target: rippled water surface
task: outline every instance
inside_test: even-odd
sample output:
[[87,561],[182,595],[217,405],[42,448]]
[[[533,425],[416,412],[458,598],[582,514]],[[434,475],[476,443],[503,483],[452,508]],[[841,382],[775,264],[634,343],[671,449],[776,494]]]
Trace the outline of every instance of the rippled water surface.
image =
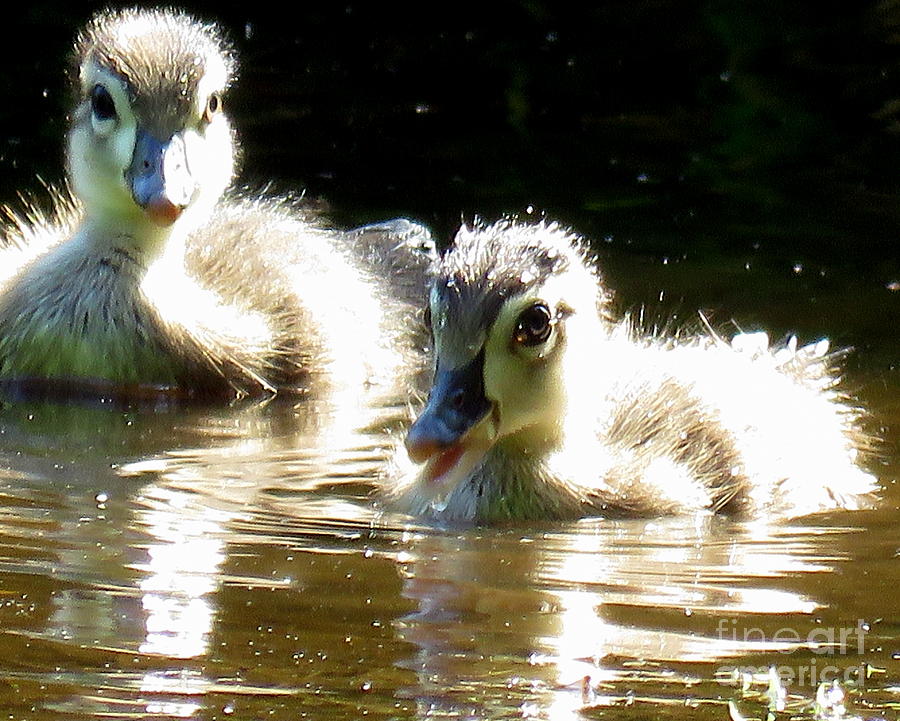
[[[460,718],[795,719],[900,718],[900,255],[900,140],[897,134],[900,6],[895,2],[802,4],[651,2],[559,4],[538,1],[497,5],[429,4],[416,16],[383,3],[297,4],[298,21],[242,1],[195,9],[223,24],[241,58],[241,80],[225,102],[244,146],[244,182],[324,195],[341,224],[407,215],[432,224],[443,241],[462,215],[545,212],[591,237],[621,310],[641,309],[649,325],[696,325],[700,308],[716,327],[798,334],[804,343],[826,336],[855,350],[847,359],[846,389],[868,407],[867,428],[880,442],[872,467],[884,490],[877,509],[804,518],[776,525],[710,517],[620,520],[482,528],[439,527],[378,510],[371,497],[408,416],[406,397],[390,407],[368,408],[348,398],[290,399],[228,407],[124,408],[40,403],[0,396],[0,719],[263,719]],[[72,35],[89,10],[40,0],[9,14],[0,54],[0,204],[62,178],[61,144],[68,105],[62,74]]]

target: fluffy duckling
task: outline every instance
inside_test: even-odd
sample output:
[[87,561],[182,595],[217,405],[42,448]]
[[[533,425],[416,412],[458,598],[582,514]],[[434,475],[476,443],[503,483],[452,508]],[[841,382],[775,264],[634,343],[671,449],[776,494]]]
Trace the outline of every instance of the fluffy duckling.
[[363,256],[379,251],[424,285],[427,255],[412,247],[429,243],[428,231],[412,223],[383,225],[346,233],[329,230],[287,201],[224,195],[234,176],[236,140],[224,110],[224,98],[234,73],[234,56],[216,28],[174,11],[101,11],[83,30],[75,43],[76,101],[67,138],[67,171],[74,199],[63,193],[48,217],[33,210],[13,217],[0,252],[0,379],[2,383],[118,393],[166,391],[181,395],[239,395],[310,386],[311,376],[369,383],[406,362],[391,345],[406,319],[392,288],[377,278],[378,267]]
[[425,465],[411,469],[387,493],[389,502],[400,511],[454,521],[490,522],[519,519],[562,519],[611,514],[672,514],[702,510],[768,517],[864,506],[875,487],[874,478],[856,465],[857,448],[866,442],[856,427],[857,413],[836,390],[837,377],[827,341],[798,348],[794,338],[781,348],[770,348],[766,334],[740,334],[730,343],[712,334],[678,339],[644,335],[628,321],[615,322],[610,312],[610,298],[580,238],[554,223],[524,224],[506,219],[493,225],[460,229],[453,247],[436,263],[430,294],[430,312],[434,341],[434,379],[427,405],[407,433],[406,448],[412,461]]

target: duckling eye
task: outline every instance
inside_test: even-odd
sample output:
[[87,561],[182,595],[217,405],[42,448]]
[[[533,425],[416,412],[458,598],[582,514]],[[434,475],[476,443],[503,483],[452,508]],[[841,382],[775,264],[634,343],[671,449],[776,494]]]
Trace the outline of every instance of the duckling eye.
[[513,335],[514,341],[523,346],[530,347],[542,344],[548,340],[552,330],[552,314],[545,303],[536,303],[520,313],[516,323]]
[[223,103],[221,96],[219,93],[214,92],[209,95],[203,115],[203,119],[208,123],[212,121],[213,117],[221,111]]
[[98,122],[102,122],[115,119],[117,116],[115,104],[108,90],[102,84],[97,84],[92,88],[90,96],[92,113],[94,117]]

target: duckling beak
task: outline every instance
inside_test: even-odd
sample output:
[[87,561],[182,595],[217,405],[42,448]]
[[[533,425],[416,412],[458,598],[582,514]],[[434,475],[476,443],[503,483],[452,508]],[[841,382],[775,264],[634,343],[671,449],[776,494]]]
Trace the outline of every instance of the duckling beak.
[[493,443],[495,437],[494,404],[485,396],[483,380],[484,350],[471,361],[455,370],[437,370],[427,406],[409,429],[405,443],[410,459],[417,463],[429,462],[423,473],[426,480],[437,482],[451,476],[458,481],[471,470]]
[[175,222],[190,203],[196,190],[196,185],[188,166],[184,139],[180,133],[175,133],[165,142],[159,140],[147,131],[139,128],[131,164],[126,173],[126,179],[130,186],[133,199],[138,206],[144,209],[150,219],[160,226],[168,226]]

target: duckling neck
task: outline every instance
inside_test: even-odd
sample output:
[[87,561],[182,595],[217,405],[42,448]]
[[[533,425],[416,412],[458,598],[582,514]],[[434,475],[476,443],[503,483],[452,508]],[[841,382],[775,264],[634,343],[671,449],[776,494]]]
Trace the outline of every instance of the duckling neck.
[[132,223],[127,224],[117,219],[86,217],[78,231],[67,245],[71,245],[70,251],[83,254],[87,257],[115,253],[126,255],[132,259],[137,266],[147,268],[156,261],[163,258],[170,262],[179,262],[183,265],[186,234],[177,224],[165,227],[146,222]]
[[497,453],[514,457],[521,456],[542,457],[558,449],[563,443],[563,430],[558,423],[528,426],[498,440],[492,450]]
[[458,486],[450,503],[451,515],[462,519],[489,522],[526,518],[530,519],[553,518],[571,514],[564,513],[560,507],[573,504],[567,493],[561,493],[559,483],[547,461],[558,447],[555,442],[539,449],[529,446],[522,433],[512,437],[505,438],[493,446],[481,464],[465,482]]

